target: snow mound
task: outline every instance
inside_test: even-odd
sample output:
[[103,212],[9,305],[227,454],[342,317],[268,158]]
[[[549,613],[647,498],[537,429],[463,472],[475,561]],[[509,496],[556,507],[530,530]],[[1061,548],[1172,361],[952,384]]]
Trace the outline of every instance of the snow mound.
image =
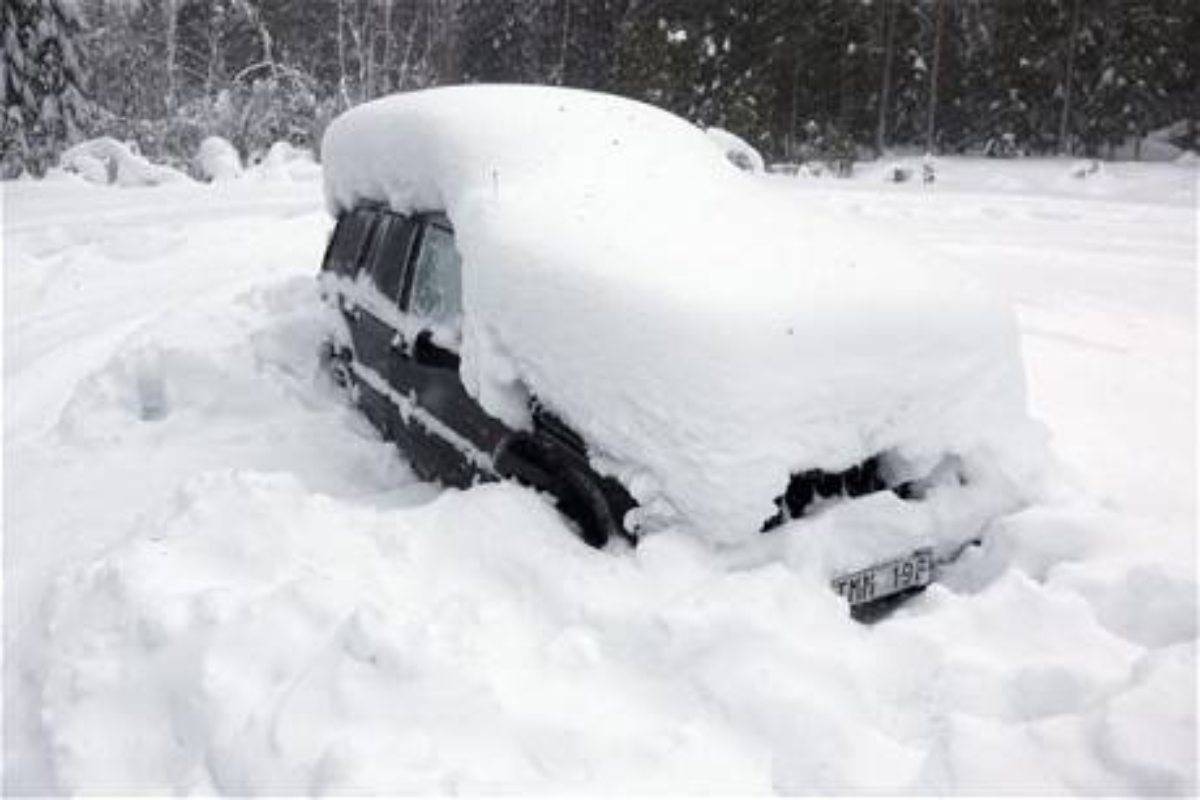
[[766,170],[765,163],[760,153],[742,138],[724,129],[717,127],[708,127],[705,132],[713,142],[724,154],[729,161],[744,171],[762,173]]
[[243,169],[240,157],[235,147],[227,140],[218,136],[209,136],[203,140],[199,146],[195,159],[196,166],[201,176],[210,181],[221,181],[235,179],[242,174]]
[[251,175],[263,180],[280,181],[299,181],[320,179],[322,171],[321,166],[317,164],[311,151],[305,148],[299,148],[285,141],[276,141],[250,170]]
[[115,185],[123,187],[152,186],[171,183],[190,182],[189,178],[183,173],[170,167],[154,164],[132,150],[129,146],[110,137],[102,137],[77,144],[64,152],[60,158],[60,168],[77,173],[90,182]]
[[645,530],[679,526],[723,541],[755,536],[794,472],[814,468],[841,471],[887,449],[923,464],[950,452],[992,459],[1002,450],[1014,457],[1010,479],[1030,466],[1021,369],[1011,313],[958,269],[912,246],[828,217],[811,204],[786,201],[726,161],[701,130],[665,112],[629,100],[574,90],[508,86],[464,86],[397,95],[356,107],[331,123],[322,145],[326,195],[334,214],[363,200],[384,201],[400,212],[442,208],[453,222],[464,263],[464,323],[461,373],[468,390],[492,413],[514,425],[526,424],[525,400],[532,394],[596,444],[590,455],[599,469],[620,477],[642,506],[635,513]]
[[[988,791],[1178,793],[1195,786],[1193,713],[1176,693],[1195,677],[1195,644],[1185,639],[1149,653],[1114,634],[1055,570],[1039,580],[1023,570],[1018,546],[1012,567],[960,594],[938,585],[886,624],[871,631],[851,622],[824,583],[796,564],[776,562],[730,569],[717,553],[680,534],[656,536],[626,558],[595,554],[569,535],[549,501],[506,483],[444,493],[428,505],[387,510],[312,492],[287,474],[221,470],[197,476],[141,521],[128,543],[57,581],[49,619],[50,668],[43,689],[48,733],[63,790],[133,787],[152,793],[295,794],[673,791],[677,792],[976,793]],[[1022,542],[1053,537],[1050,516],[1018,522]],[[105,736],[100,728],[120,719],[125,735]],[[980,557],[998,568],[1004,559],[994,551]],[[1077,550],[1083,575],[1097,571]]]

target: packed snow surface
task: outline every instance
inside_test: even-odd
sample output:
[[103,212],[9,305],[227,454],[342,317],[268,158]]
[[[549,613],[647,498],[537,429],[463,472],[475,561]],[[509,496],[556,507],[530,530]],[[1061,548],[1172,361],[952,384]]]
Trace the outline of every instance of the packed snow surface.
[[[6,792],[82,794],[707,791],[713,793],[1196,794],[1195,351],[1196,168],[1107,164],[1101,182],[1072,178],[1068,161],[995,162],[942,159],[934,186],[885,184],[864,167],[854,181],[760,178],[765,191],[864,232],[890,222],[999,285],[1016,305],[1033,412],[1048,425],[1059,462],[1023,512],[1002,516],[938,584],[872,628],[856,624],[805,558],[806,531],[796,523],[746,546],[715,548],[677,530],[649,538],[635,551],[592,552],[576,540],[545,498],[508,484],[448,492],[416,481],[404,463],[317,373],[320,310],[313,279],[330,225],[317,183],[244,181],[119,189],[72,180],[5,183],[4,774]],[[851,502],[822,510],[811,522],[851,533],[871,509]]]
[[[580,91],[517,86],[463,86],[408,93],[357,106],[331,123],[322,145],[326,199],[334,214],[364,200],[387,203],[397,211],[446,210],[463,260],[462,378],[486,410],[517,426],[524,424],[531,393],[585,436],[595,466],[620,478],[640,503],[635,515],[643,530],[682,529],[724,542],[752,539],[772,515],[792,473],[818,468],[839,472],[887,450],[903,453],[909,461],[934,463],[949,452],[1001,470],[993,482],[1020,483],[1037,464],[1037,430],[1026,420],[1023,378],[1011,314],[965,270],[888,236],[885,224],[867,230],[787,197],[730,164],[701,129],[660,110],[618,97]],[[910,529],[907,546],[967,539],[974,531],[930,523]]]

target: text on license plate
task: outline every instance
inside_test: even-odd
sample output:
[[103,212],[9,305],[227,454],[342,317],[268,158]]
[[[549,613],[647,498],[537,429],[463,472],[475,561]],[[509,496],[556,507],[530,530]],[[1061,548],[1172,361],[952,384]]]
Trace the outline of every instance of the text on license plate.
[[845,597],[852,606],[880,599],[908,589],[925,586],[932,580],[933,556],[931,549],[920,549],[908,556],[887,561],[859,571],[839,576],[832,581],[834,591]]

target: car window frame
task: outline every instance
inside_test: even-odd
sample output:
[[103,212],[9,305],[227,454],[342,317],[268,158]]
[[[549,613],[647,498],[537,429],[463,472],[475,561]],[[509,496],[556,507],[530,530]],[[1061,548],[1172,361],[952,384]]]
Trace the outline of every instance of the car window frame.
[[[436,227],[449,234],[453,245],[457,250],[457,240],[453,226],[446,215],[441,212],[425,212],[413,216],[420,226],[418,233],[410,250],[406,272],[399,302],[399,310],[407,316],[420,322],[423,329],[431,329],[430,321],[414,313],[411,308],[412,296],[414,292],[417,262],[424,244],[428,228]],[[459,277],[461,288],[462,268],[460,253]],[[460,308],[460,319],[462,313]]]
[[[364,260],[369,252],[375,237],[379,219],[377,209],[367,206],[358,206],[339,215],[328,241],[322,263],[322,269],[328,273],[354,280],[361,271]],[[355,216],[366,217],[365,230],[353,256],[342,261],[349,265],[349,270],[330,263],[334,253],[339,230],[345,230]]]
[[[406,215],[386,209],[373,209],[375,216],[369,244],[362,253],[359,270],[382,297],[402,310],[400,305],[411,270],[412,262],[419,248],[422,231],[420,220],[414,215]],[[396,268],[399,272],[394,293],[387,292],[376,274],[376,252],[383,244],[383,237],[389,233],[390,226],[396,223],[416,227],[409,235],[405,250],[398,260]]]

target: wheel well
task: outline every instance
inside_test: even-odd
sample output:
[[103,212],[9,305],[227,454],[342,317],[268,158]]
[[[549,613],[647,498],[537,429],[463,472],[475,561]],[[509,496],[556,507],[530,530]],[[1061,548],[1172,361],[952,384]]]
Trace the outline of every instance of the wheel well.
[[592,547],[602,548],[612,536],[617,535],[632,540],[622,525],[621,519],[632,504],[624,508],[616,507],[605,488],[603,479],[594,472],[582,457],[566,450],[554,439],[536,434],[516,433],[499,447],[495,462],[497,473],[551,494],[559,510],[579,527],[581,538]]

